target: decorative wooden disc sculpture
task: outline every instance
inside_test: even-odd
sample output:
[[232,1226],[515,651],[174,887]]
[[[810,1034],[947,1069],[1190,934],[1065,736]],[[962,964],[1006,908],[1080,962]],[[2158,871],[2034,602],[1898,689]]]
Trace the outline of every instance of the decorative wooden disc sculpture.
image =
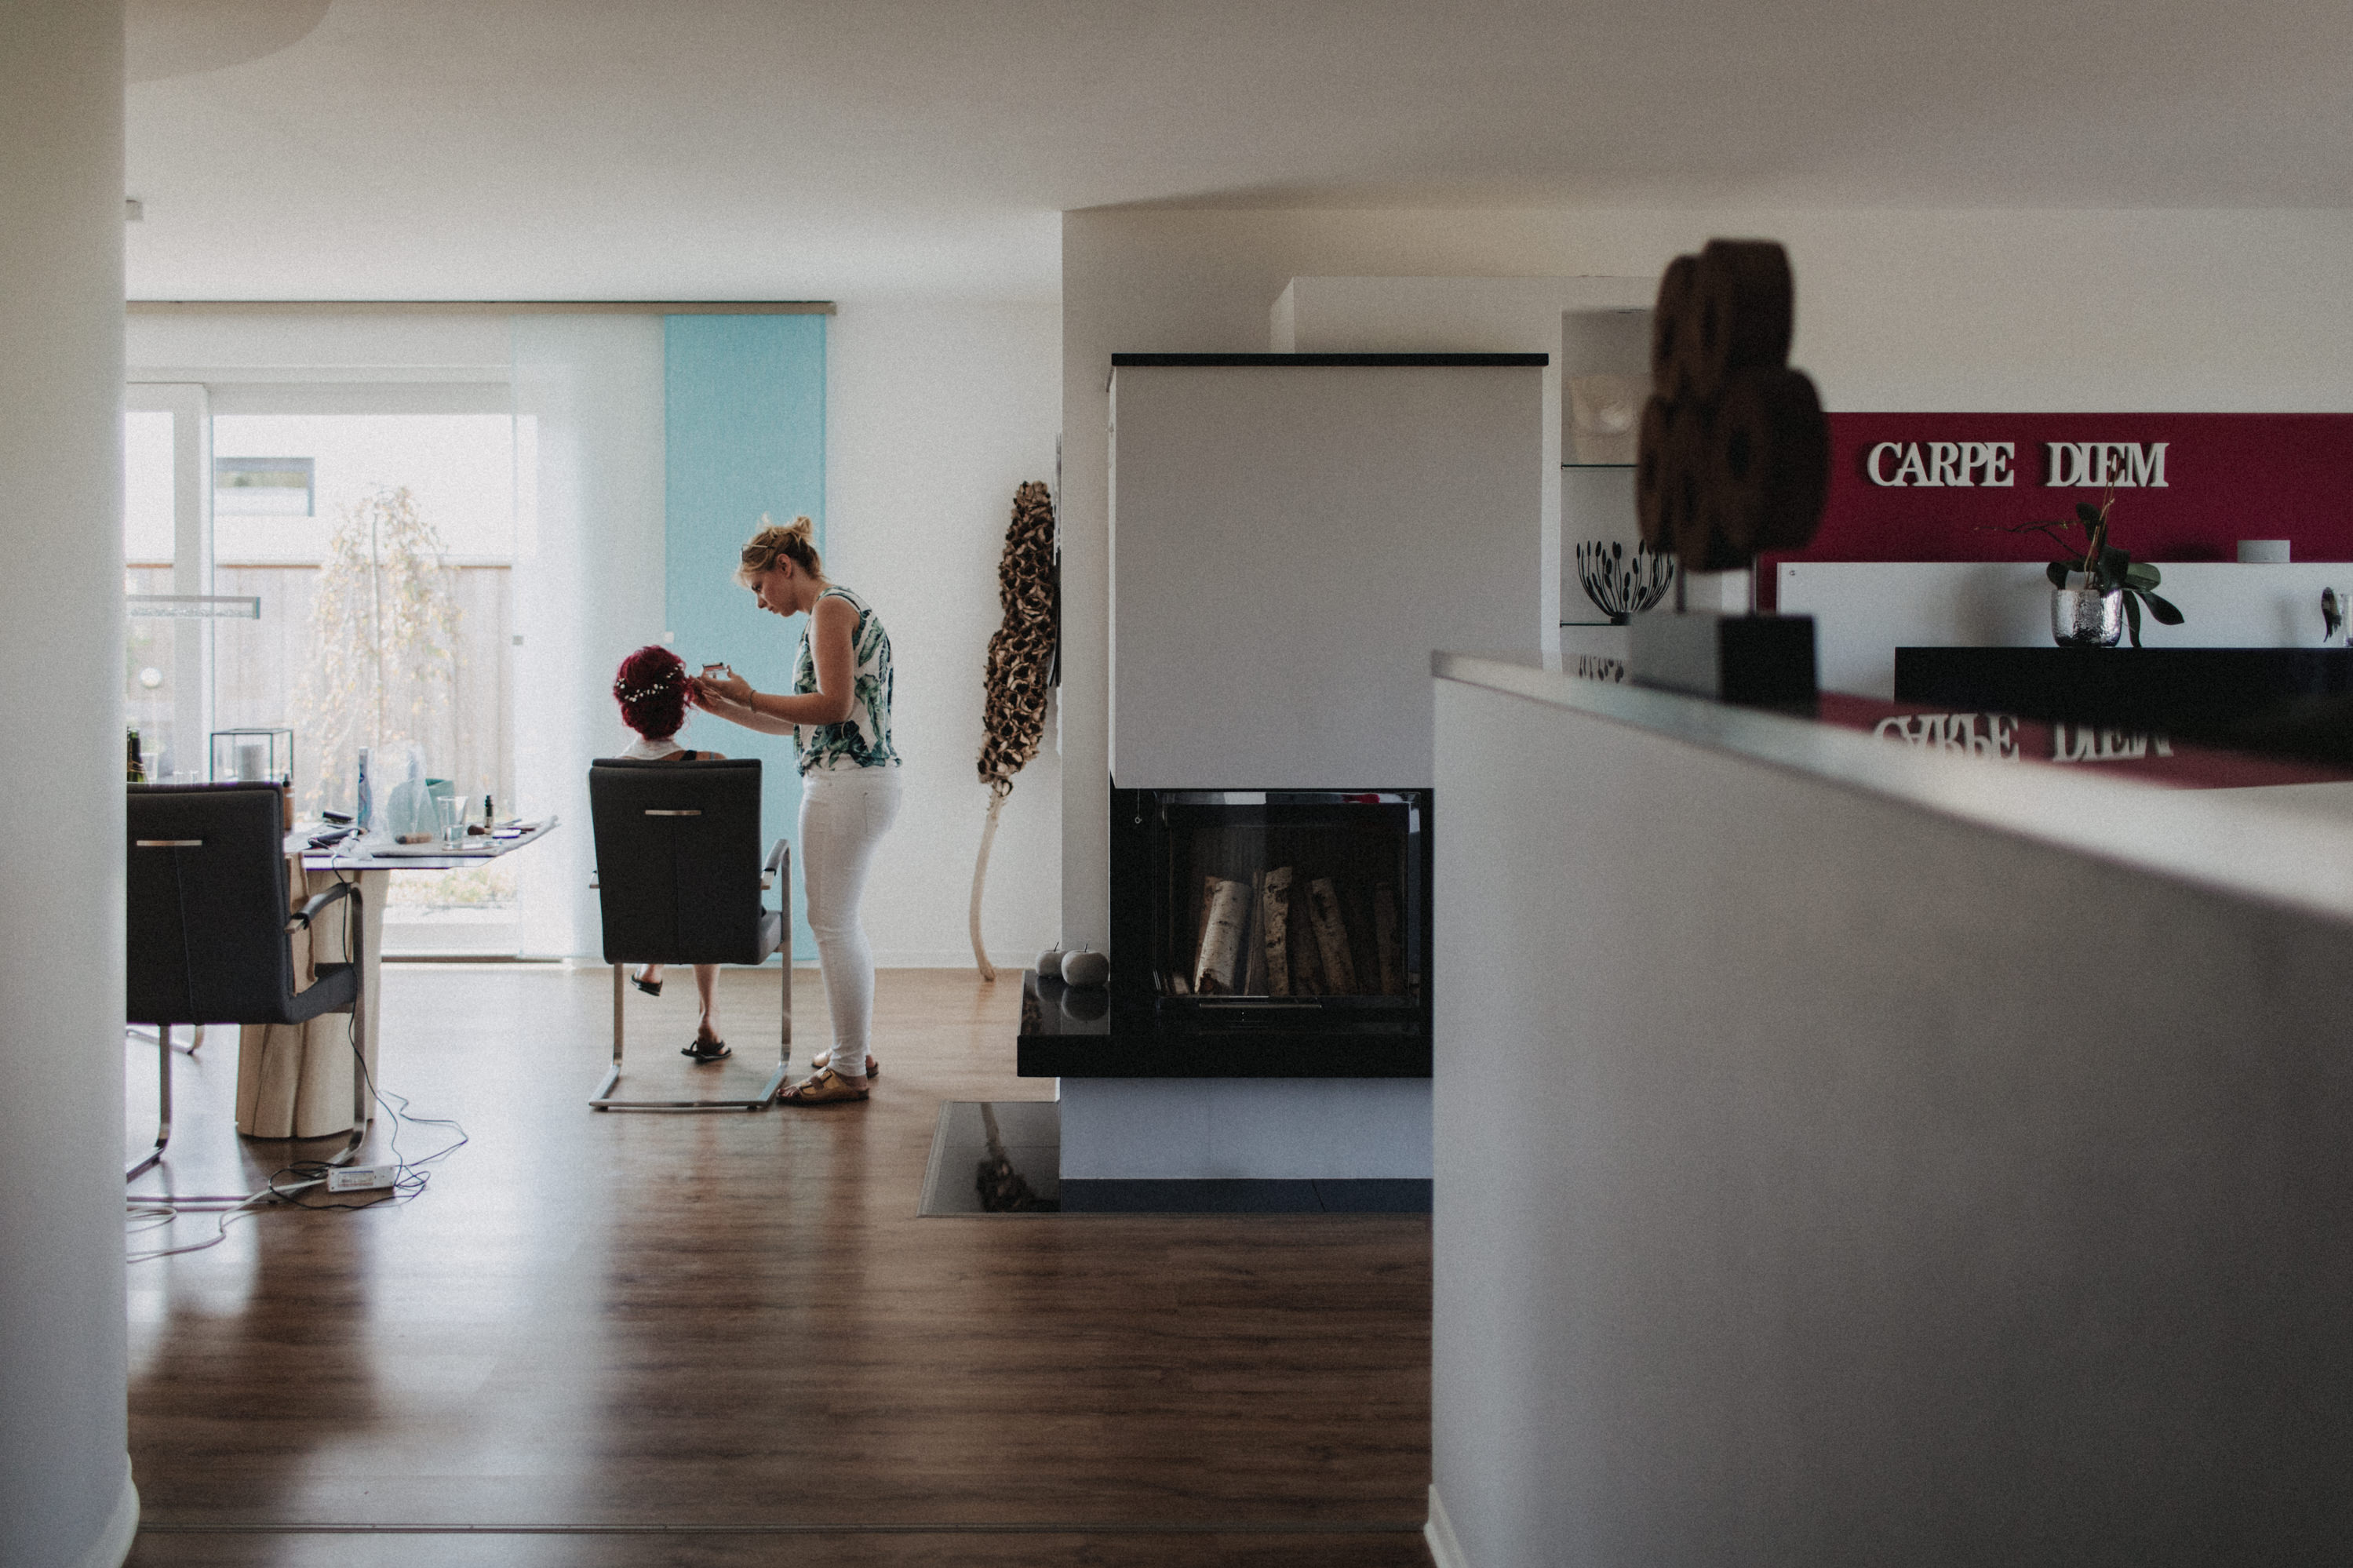
[[1786,251],[1775,241],[1715,239],[1698,256],[1678,256],[1662,273],[1651,331],[1653,393],[1644,409],[1636,471],[1637,509],[1643,542],[1656,551],[1673,552],[1686,572],[1721,572],[1751,565],[1759,552],[1799,548],[1810,542],[1819,525],[1827,489],[1829,453],[1827,425],[1811,379],[1786,364],[1793,324],[1793,286]]

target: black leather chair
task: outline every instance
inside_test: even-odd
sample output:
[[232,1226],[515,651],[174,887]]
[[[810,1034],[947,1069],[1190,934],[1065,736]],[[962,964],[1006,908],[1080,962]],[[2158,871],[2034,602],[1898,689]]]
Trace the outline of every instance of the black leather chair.
[[[783,1009],[779,1057],[766,1086],[756,1099],[623,1100],[611,1098],[623,1070],[627,969],[634,964],[761,963],[789,943],[789,847],[779,838],[764,863],[759,854],[761,765],[757,759],[688,763],[599,760],[591,766],[589,784],[605,958],[613,967],[613,1054],[611,1066],[590,1104],[596,1110],[765,1110],[786,1079],[791,1046],[792,963],[788,950],[782,964]],[[781,888],[780,910],[765,908],[761,891],[771,885]]]
[[364,1059],[363,969],[358,962],[316,962],[312,984],[297,991],[290,938],[340,898],[352,900],[351,920],[358,921],[361,896],[355,885],[339,883],[290,911],[280,788],[277,784],[128,785],[126,1022],[155,1026],[161,1064],[159,1130],[153,1151],[125,1173],[133,1179],[162,1159],[172,1125],[172,1031],[178,1024],[300,1024],[332,1011],[353,1015],[353,1111],[348,1143],[329,1163],[346,1163],[361,1146],[368,1125],[369,1085],[358,1064]]

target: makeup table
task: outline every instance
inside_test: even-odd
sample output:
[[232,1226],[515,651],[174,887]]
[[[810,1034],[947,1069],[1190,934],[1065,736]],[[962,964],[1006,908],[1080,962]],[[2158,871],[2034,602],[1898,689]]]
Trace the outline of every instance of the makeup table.
[[[382,928],[390,873],[395,870],[444,870],[501,858],[536,841],[559,826],[552,816],[513,832],[474,837],[459,847],[348,839],[322,848],[311,846],[317,830],[300,830],[286,837],[290,899],[296,904],[339,881],[356,884],[364,914],[356,931],[350,925],[350,900],[337,900],[311,926],[290,937],[298,986],[311,983],[313,954],[335,961],[349,956],[362,963],[365,1016],[365,1068],[372,1080],[376,1075]],[[307,1138],[337,1135],[350,1125],[352,1056],[348,1014],[328,1014],[303,1025],[244,1026],[240,1030],[236,1124],[240,1134],[260,1138]]]

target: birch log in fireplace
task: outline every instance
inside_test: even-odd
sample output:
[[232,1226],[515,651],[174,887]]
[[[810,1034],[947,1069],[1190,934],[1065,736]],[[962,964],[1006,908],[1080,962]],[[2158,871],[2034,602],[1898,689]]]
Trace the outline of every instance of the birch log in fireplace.
[[1111,1007],[1092,1033],[1023,1033],[1021,1071],[1067,1077],[1427,1078],[1430,1065],[1430,901],[1432,649],[1468,647],[1532,653],[1539,648],[1544,354],[1114,355],[1111,527]]

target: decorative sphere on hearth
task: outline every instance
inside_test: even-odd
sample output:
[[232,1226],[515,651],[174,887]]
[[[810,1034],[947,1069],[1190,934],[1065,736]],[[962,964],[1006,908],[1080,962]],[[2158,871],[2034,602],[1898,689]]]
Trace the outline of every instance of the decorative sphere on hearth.
[[1107,983],[1110,965],[1107,955],[1083,949],[1067,953],[1062,958],[1061,973],[1066,985],[1082,988],[1100,988]]
[[1038,957],[1035,967],[1037,973],[1041,978],[1060,980],[1064,952],[1060,947],[1055,946],[1044,950]]

